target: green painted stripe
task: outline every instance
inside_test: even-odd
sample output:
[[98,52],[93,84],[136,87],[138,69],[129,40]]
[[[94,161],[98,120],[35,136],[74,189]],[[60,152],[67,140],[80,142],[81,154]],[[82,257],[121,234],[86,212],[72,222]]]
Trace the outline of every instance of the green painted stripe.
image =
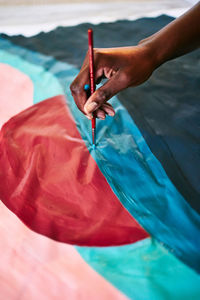
[[19,56],[15,55],[3,50],[0,50],[0,62],[6,64],[7,64],[17,69],[27,75],[32,81],[34,85],[34,103],[38,102],[57,95],[60,94],[64,94],[64,91],[61,85],[56,77],[51,73],[45,70],[42,66],[38,65],[32,64],[24,59],[20,58]]
[[196,300],[200,300],[200,276],[194,271],[180,261],[165,248],[154,239],[150,238],[146,239],[130,245],[114,247],[76,247],[83,258],[86,261],[100,274],[125,294],[131,299],[142,300],[182,300],[187,299]]

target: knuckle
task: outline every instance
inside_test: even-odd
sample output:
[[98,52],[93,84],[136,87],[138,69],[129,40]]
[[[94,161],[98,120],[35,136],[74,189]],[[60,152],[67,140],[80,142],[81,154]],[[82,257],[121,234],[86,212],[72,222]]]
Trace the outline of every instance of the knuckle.
[[100,90],[97,90],[96,98],[99,103],[103,103],[106,102],[106,101],[108,97],[109,96],[107,91],[102,89],[98,89]]
[[121,81],[126,88],[127,85],[128,87],[131,82],[131,78],[129,73],[128,72],[125,72],[121,73],[120,77]]
[[71,93],[75,95],[81,94],[80,93],[80,88],[78,84],[74,82],[70,85],[70,87]]
[[102,56],[102,54],[99,48],[95,48],[93,49],[94,57],[95,62],[97,62],[101,60]]

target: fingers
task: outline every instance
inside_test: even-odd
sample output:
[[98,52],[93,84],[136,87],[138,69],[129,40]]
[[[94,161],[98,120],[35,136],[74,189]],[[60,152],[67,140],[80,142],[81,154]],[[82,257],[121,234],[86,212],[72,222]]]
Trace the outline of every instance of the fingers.
[[114,108],[110,105],[110,104],[106,103],[102,105],[101,108],[104,112],[110,116],[112,116],[112,118],[115,114]]
[[95,113],[96,117],[102,120],[104,120],[106,117],[106,115],[112,116],[112,118],[115,114],[115,112],[113,108],[110,104],[106,103],[107,104],[103,104],[100,108],[95,111]]
[[112,117],[115,115],[115,111],[113,107],[108,103],[104,104],[94,112],[95,113],[88,116],[88,115],[85,116],[89,119],[92,119],[93,117],[94,116],[102,120],[103,120],[107,117],[105,116],[108,115]]
[[[71,93],[73,97],[78,108],[85,114],[84,107],[85,104],[88,98],[87,94],[84,89],[84,87],[85,85],[90,83],[89,66],[89,64],[88,53],[85,58],[84,62],[78,75],[72,83],[70,87]],[[98,67],[98,65],[96,61],[95,63],[95,70],[96,68],[95,77],[95,83],[100,83],[101,80],[103,76],[103,69]]]
[[101,109],[98,109],[96,112],[96,117],[102,120],[104,120],[106,116],[105,112]]
[[[85,114],[86,114],[85,109],[84,111],[84,106],[87,101],[88,98],[87,91],[85,91],[85,84],[83,88],[82,87],[83,84],[80,84],[80,80],[78,84],[76,84],[76,79],[71,86],[71,92],[79,109]],[[96,109],[97,107],[95,102],[91,102],[90,107],[90,108],[92,111],[96,111],[96,117],[100,119],[105,119],[106,115],[113,116],[115,115],[115,112],[113,108],[110,104],[106,103],[101,105],[97,111]],[[88,119],[92,119],[92,114],[87,114]],[[82,76],[81,78],[83,79],[83,76],[81,75]]]
[[85,114],[84,107],[88,97],[87,98],[87,93],[84,89],[85,84],[89,84],[89,75],[87,71],[83,70],[82,72],[81,70],[79,74],[72,83],[70,87],[71,93],[78,108]]
[[[120,91],[128,86],[127,82],[128,78],[124,69],[124,64],[123,67],[123,72],[121,72],[121,68],[119,66],[119,61],[118,56],[110,54],[104,51],[99,51],[99,50],[95,52],[95,83],[99,82],[104,76],[109,79],[103,86],[98,89],[88,98],[87,94],[84,90],[84,85],[89,83],[89,66],[88,55],[86,55],[83,65],[78,75],[73,82],[70,87],[72,95],[75,101],[77,106],[89,119],[93,119],[93,113],[95,112],[94,116],[103,119],[107,116],[106,115],[114,116],[115,112],[112,106],[108,105],[106,102],[112,97]],[[111,49],[113,51],[115,50]]]
[[119,72],[121,71],[118,71],[110,78],[103,86],[98,89],[91,95],[87,101],[84,106],[84,110],[85,114],[89,117],[92,117],[92,113],[98,109],[100,108],[102,109],[108,114],[112,116],[115,114],[114,109],[110,106],[104,104],[112,97],[127,86],[127,81],[124,75]]

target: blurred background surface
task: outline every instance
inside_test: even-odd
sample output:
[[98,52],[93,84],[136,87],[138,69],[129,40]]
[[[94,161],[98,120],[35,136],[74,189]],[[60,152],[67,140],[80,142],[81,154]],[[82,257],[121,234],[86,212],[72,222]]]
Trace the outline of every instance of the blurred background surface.
[[176,17],[183,13],[198,1],[194,0],[127,0],[123,1],[117,0],[98,0],[94,1],[90,0],[85,1],[81,0],[69,1],[71,0],[26,0],[7,0],[9,1],[0,0],[0,32],[11,34],[22,34],[26,36],[31,36],[43,31],[47,32],[59,26],[71,26],[87,22],[97,24],[103,22],[112,22],[124,19],[133,20],[142,17],[155,17],[162,14],[167,14],[171,16]]

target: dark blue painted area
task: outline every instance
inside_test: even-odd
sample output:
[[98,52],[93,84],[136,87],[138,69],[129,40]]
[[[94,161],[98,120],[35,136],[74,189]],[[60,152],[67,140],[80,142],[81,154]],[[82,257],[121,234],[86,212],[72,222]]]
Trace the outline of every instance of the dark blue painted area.
[[30,63],[41,66],[47,71],[53,74],[62,86],[66,88],[67,101],[83,139],[102,172],[120,201],[147,231],[154,237],[168,248],[174,254],[190,266],[200,272],[200,243],[199,239],[200,217],[188,204],[169,179],[160,163],[152,153],[134,122],[126,110],[115,96],[111,101],[116,110],[116,118],[107,117],[106,121],[97,121],[97,146],[96,150],[92,150],[91,143],[91,132],[90,123],[78,110],[69,91],[69,85],[78,71],[71,65],[59,62],[50,57],[45,56],[13,45],[9,42],[1,39],[1,48],[23,58]]

